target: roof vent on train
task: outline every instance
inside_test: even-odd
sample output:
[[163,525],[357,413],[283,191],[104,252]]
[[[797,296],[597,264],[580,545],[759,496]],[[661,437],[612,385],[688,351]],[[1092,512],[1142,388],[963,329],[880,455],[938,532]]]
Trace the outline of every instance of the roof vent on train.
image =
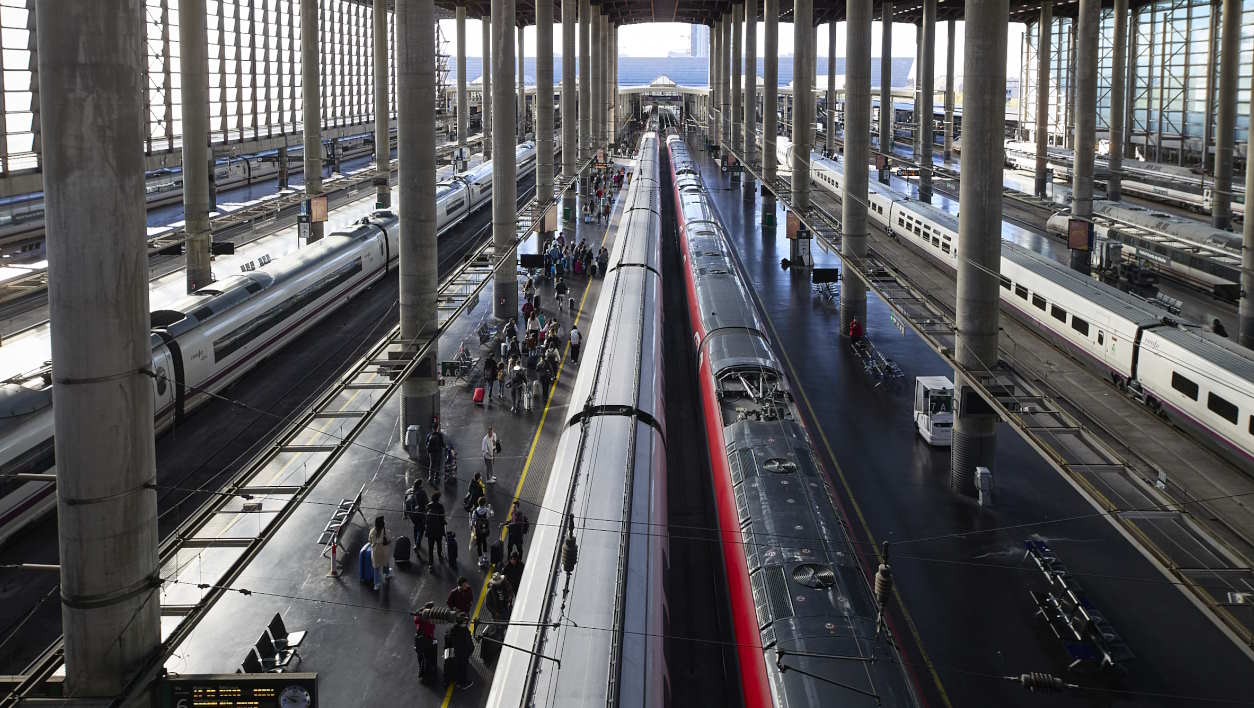
[[771,458],[764,461],[762,465],[763,470],[778,474],[791,474],[796,472],[798,468],[794,461],[783,458]]
[[165,328],[184,319],[186,316],[184,312],[175,310],[156,310],[150,313],[151,328],[156,329]]
[[835,583],[836,579],[834,571],[830,566],[823,564],[804,563],[795,567],[792,572],[793,580],[801,585],[814,589],[824,589],[832,587]]

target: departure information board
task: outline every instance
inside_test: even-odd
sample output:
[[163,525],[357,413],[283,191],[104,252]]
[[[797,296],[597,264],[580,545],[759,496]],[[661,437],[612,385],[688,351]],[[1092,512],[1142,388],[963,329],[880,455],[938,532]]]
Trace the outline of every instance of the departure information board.
[[315,708],[317,704],[316,691],[317,673],[278,673],[274,674],[239,674],[166,676],[161,681],[159,705],[164,708]]

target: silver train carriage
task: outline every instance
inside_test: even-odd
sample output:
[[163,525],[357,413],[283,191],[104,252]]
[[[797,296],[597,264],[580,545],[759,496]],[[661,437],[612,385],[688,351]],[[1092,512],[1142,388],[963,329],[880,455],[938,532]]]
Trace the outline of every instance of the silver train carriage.
[[[487,706],[659,706],[668,703],[669,685],[664,652],[666,605],[663,582],[668,557],[662,350],[660,248],[661,230],[657,170],[658,135],[649,131],[640,141],[637,170],[623,197],[624,207],[598,305],[589,330],[543,503],[538,512],[525,569],[506,636],[487,702]],[[578,543],[578,562],[569,574],[564,571],[562,547],[568,534]]]

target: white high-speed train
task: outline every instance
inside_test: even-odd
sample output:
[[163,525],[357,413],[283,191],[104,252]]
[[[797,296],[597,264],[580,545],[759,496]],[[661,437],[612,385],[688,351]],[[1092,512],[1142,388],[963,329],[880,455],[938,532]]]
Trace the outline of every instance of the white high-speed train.
[[[1168,313],[1022,247],[1003,241],[1000,271],[1001,297],[1022,319],[1066,345],[1155,410],[1183,426],[1202,431],[1231,456],[1248,465],[1254,458],[1254,353],[1198,327],[1178,325]],[[956,269],[958,254],[958,219],[950,214],[872,181],[868,187],[869,216],[874,223],[950,268]],[[843,191],[843,166],[814,152],[810,160],[812,182],[840,197]],[[781,137],[776,144],[782,165],[791,164],[792,144]]]
[[[159,433],[384,276],[398,260],[398,217],[390,211],[377,211],[348,230],[330,234],[314,244],[252,272],[226,277],[167,307],[151,312],[156,429]],[[14,481],[10,474],[51,472],[54,467],[51,366],[47,365],[0,384],[0,479],[9,478],[0,484],[0,543],[55,505],[54,484],[41,481]],[[491,197],[490,162],[437,185],[437,231],[442,234]],[[535,143],[527,142],[516,147],[520,176],[535,168]]]

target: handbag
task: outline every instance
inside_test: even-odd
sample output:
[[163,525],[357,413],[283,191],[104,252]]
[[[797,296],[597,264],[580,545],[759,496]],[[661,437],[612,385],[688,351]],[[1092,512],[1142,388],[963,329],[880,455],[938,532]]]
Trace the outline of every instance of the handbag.
[[502,446],[498,438],[494,443],[494,449],[495,453],[499,454],[502,450]]

